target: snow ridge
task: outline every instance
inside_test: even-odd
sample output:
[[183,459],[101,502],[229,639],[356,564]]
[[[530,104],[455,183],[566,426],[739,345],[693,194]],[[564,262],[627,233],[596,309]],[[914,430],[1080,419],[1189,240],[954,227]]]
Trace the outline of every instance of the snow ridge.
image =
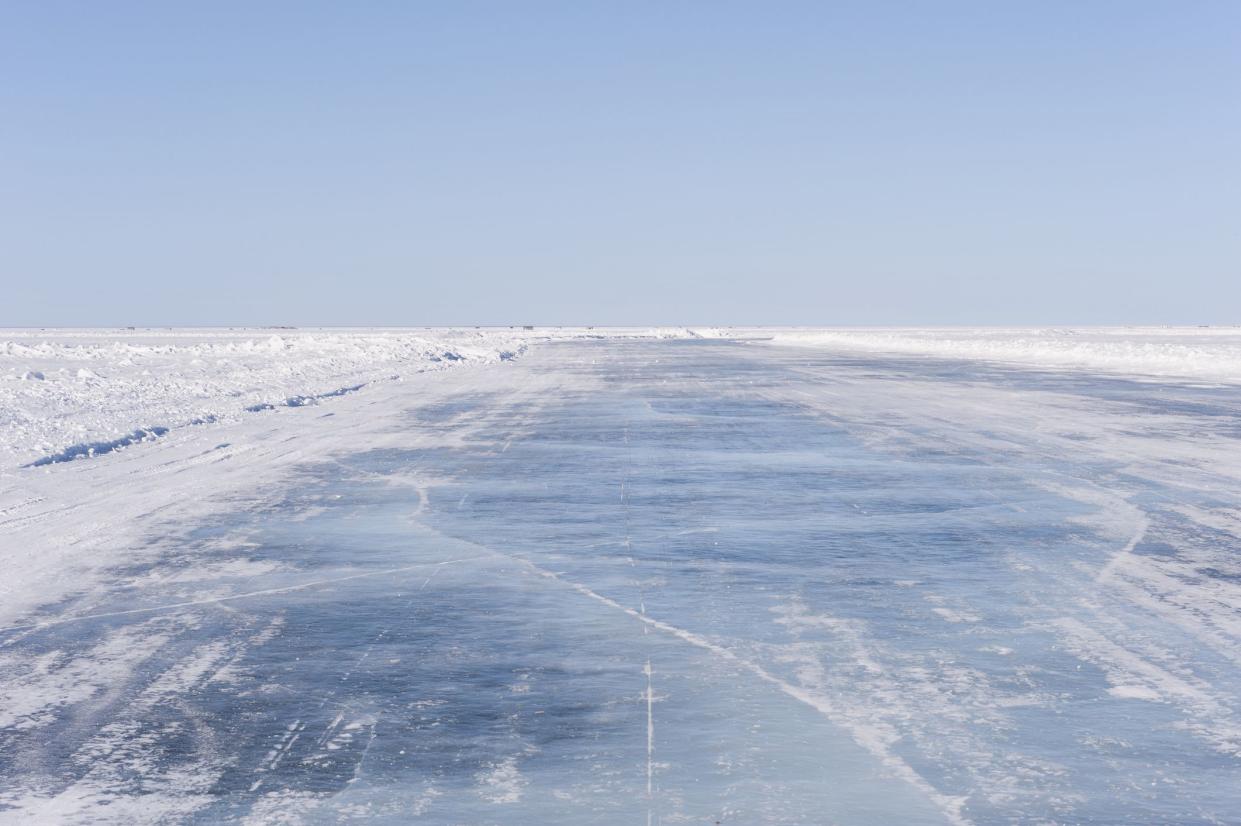
[[1171,376],[1241,383],[1241,327],[1091,327],[1077,328],[807,328],[773,330],[770,337],[773,344],[822,348],[847,352],[883,352],[914,356],[1004,362],[1059,369],[1072,369],[1166,377]]
[[375,382],[398,380],[405,374],[508,361],[525,352],[531,337],[511,330],[279,330],[164,330],[0,330],[0,465],[36,467],[97,456],[162,437],[170,431],[193,425],[236,422],[251,413],[312,405],[355,392]]

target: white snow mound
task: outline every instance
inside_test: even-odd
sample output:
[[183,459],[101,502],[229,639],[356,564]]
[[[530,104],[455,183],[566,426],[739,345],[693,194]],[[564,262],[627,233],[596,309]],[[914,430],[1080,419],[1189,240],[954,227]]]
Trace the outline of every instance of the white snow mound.
[[845,352],[885,352],[912,356],[993,361],[1052,368],[1200,379],[1228,383],[1241,382],[1241,327],[1102,327],[1096,328],[874,328],[790,329],[772,330],[772,344],[813,347]]

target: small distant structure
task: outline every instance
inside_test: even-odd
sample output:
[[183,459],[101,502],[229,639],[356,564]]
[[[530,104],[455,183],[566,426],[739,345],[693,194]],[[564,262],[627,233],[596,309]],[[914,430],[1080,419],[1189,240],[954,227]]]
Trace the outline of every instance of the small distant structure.
[[534,325],[524,325],[523,324],[522,329],[526,331],[532,331],[535,329]]

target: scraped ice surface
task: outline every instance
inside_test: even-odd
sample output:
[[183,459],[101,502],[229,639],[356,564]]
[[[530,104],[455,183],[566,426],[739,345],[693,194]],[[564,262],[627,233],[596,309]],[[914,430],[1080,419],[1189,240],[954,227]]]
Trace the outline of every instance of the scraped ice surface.
[[[384,823],[1234,823],[1241,806],[1241,399],[1233,388],[851,352],[702,340],[570,340],[536,346],[514,364],[448,373],[403,395],[399,386],[340,397],[332,419],[291,419],[284,434],[333,451],[303,449],[288,470],[234,489],[192,518],[151,515],[140,541],[113,550],[99,578],[13,618],[0,634],[0,821],[335,823],[355,818]],[[215,481],[215,454],[157,460],[182,471],[161,478]],[[138,479],[142,456],[175,449],[163,440],[127,449],[124,480]],[[109,457],[51,467],[69,482],[114,466]],[[16,531],[35,504],[0,523]]]

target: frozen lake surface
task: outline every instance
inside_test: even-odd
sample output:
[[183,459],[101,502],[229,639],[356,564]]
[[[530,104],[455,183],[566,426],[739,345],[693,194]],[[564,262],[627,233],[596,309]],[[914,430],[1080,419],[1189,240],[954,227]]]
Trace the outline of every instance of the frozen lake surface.
[[[386,823],[543,824],[1241,823],[1241,393],[1235,386],[1112,377],[967,362],[714,341],[577,341],[544,344],[514,363],[474,371],[434,397],[385,396],[383,438],[346,441],[213,506],[190,524],[172,520],[106,568],[101,579],[35,611],[0,633],[0,822]],[[339,416],[368,416],[362,401]]]

